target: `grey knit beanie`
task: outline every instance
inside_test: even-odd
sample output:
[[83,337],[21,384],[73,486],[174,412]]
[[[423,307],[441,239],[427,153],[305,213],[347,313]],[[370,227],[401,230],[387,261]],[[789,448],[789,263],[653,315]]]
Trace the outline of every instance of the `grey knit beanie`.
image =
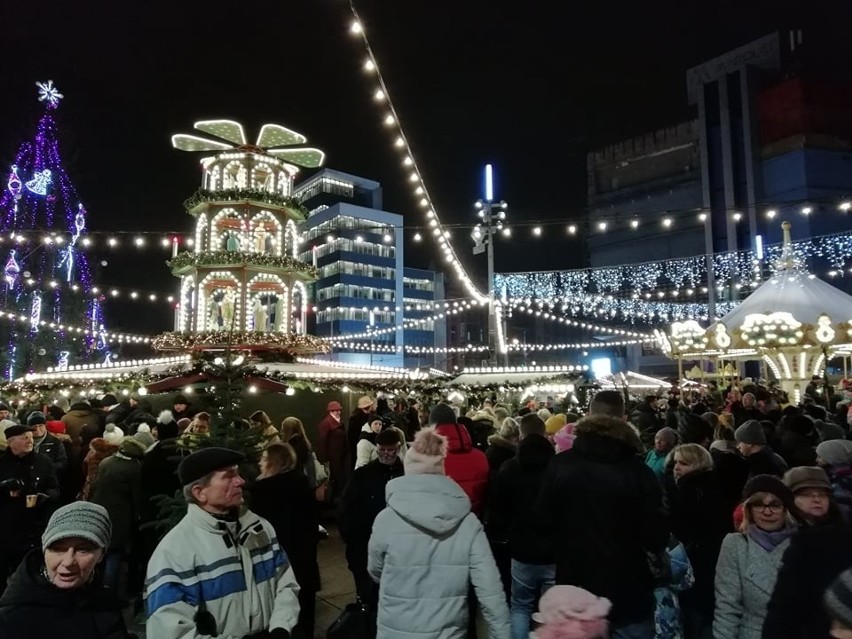
[[42,537],[42,550],[44,551],[55,542],[68,538],[77,537],[85,539],[104,549],[109,547],[112,530],[112,524],[107,510],[102,506],[88,502],[78,501],[59,508],[52,515]]
[[831,440],[820,443],[816,448],[817,457],[829,465],[844,465],[852,463],[852,441],[838,439],[836,440]]
[[735,430],[735,439],[738,443],[742,443],[758,445],[767,445],[766,435],[759,420],[751,419],[746,421]]

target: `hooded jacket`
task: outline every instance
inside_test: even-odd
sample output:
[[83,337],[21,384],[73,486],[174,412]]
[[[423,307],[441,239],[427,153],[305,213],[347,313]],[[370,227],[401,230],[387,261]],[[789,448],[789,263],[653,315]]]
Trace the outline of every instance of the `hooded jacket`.
[[616,626],[651,619],[654,611],[654,584],[646,553],[660,553],[665,549],[669,535],[662,509],[662,494],[657,478],[640,456],[643,447],[634,429],[623,420],[601,415],[593,415],[578,421],[575,428],[576,438],[571,449],[555,456],[546,470],[538,500],[534,509],[535,522],[542,530],[550,530],[561,542],[556,549],[556,583],[578,586],[609,599],[613,605],[609,620]]
[[61,637],[65,639],[126,639],[127,634],[121,612],[121,604],[113,592],[95,583],[71,590],[56,588],[42,576],[43,561],[39,549],[28,554],[15,573],[0,601],[0,635],[5,639],[29,639],[39,637]]
[[448,442],[448,453],[445,462],[445,469],[446,475],[458,483],[470,500],[472,512],[478,517],[482,516],[486,494],[489,471],[488,460],[482,451],[474,448],[470,434],[464,426],[459,424],[441,424],[436,427],[437,434],[447,437]]
[[195,615],[204,607],[213,620],[220,639],[237,639],[280,627],[291,633],[297,621],[300,608],[297,597],[299,589],[288,559],[279,544],[272,526],[265,520],[247,510],[235,522],[227,522],[213,516],[194,504],[190,504],[186,515],[161,541],[148,564],[145,586],[145,603],[148,616],[146,632],[149,637],[160,639],[179,639],[204,635],[196,632]]
[[497,476],[492,494],[490,527],[497,538],[508,538],[511,558],[524,563],[544,565],[554,563],[553,539],[547,531],[536,529],[533,523],[533,508],[541,486],[545,471],[555,452],[549,441],[543,435],[531,434],[520,441],[516,456],[503,464]]
[[389,482],[386,489],[388,506],[376,518],[369,544],[368,572],[380,585],[377,639],[465,639],[467,635],[469,584],[473,584],[491,639],[508,639],[510,635],[508,610],[498,571],[481,524],[471,511],[469,499],[457,484],[444,475],[420,474],[400,477]]

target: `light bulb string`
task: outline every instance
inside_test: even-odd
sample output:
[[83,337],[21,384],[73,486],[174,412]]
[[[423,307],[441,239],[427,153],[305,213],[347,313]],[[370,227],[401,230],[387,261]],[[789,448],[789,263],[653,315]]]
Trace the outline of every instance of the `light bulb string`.
[[441,230],[439,246],[446,252],[450,254],[453,265],[471,295],[481,300],[489,299],[474,283],[460,260],[456,251],[452,244],[446,236],[437,211],[414,154],[411,149],[399,116],[371,45],[362,24],[359,13],[353,0],[349,0],[349,5],[355,24],[359,25],[359,35],[369,59],[373,66],[377,77],[379,88],[384,93],[384,98],[396,129],[411,162],[411,166],[418,179],[418,185],[422,190],[422,194],[427,203],[427,209]]

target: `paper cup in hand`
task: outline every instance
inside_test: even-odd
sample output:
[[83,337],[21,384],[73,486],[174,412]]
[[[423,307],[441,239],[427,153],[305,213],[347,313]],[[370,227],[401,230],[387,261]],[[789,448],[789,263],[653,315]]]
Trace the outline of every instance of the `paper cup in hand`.
[[38,495],[32,494],[34,495],[27,495],[26,498],[26,507],[28,508],[32,508],[36,507],[38,499]]

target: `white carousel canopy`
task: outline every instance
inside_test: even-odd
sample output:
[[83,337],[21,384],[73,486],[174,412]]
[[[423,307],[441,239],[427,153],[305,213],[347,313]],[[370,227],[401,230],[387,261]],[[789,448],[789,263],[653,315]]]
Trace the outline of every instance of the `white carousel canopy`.
[[788,312],[800,323],[818,325],[820,316],[827,315],[835,321],[852,318],[852,297],[828,283],[809,273],[801,271],[795,272],[784,270],[776,273],[730,312],[718,321],[730,329],[742,326],[747,316],[758,314],[767,315],[777,312]]

